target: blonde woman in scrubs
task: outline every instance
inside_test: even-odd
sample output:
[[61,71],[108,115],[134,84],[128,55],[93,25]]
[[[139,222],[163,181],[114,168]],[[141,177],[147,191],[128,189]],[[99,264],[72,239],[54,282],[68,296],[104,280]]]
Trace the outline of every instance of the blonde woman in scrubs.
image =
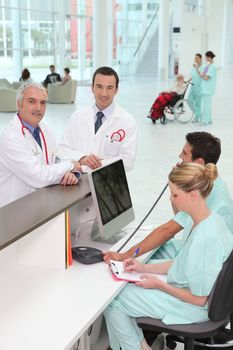
[[[211,191],[214,180],[217,176],[217,167],[213,164],[202,165],[191,163],[184,163],[180,167],[173,169],[169,176],[169,184],[171,195],[170,199],[180,211],[185,211],[192,217],[194,224],[191,230],[185,236],[180,250],[174,260],[161,260],[156,264],[142,264],[134,260],[129,259],[125,261],[126,270],[142,272],[142,281],[128,284],[106,309],[104,313],[110,340],[110,346],[112,350],[142,350],[150,349],[143,337],[143,333],[136,324],[135,317],[145,316],[160,319],[167,324],[184,324],[208,320],[207,300],[216,279],[223,265],[233,248],[233,239],[232,235],[219,215],[210,211],[206,205],[205,199]],[[163,281],[147,273],[158,273],[167,274],[167,282]]]
[[201,71],[197,69],[197,71],[202,80],[201,85],[201,102],[202,108],[201,123],[204,124],[208,124],[212,123],[212,110],[211,112],[212,96],[214,95],[216,87],[216,81],[217,71],[216,67],[214,63],[214,59],[215,55],[212,51],[206,51],[205,56],[207,63],[204,67],[202,71]]
[[191,80],[193,85],[192,86],[189,93],[188,100],[192,109],[193,109],[195,116],[193,120],[194,123],[197,122],[201,121],[201,86],[202,80],[198,72],[198,71],[202,72],[202,55],[199,53],[197,53],[194,59],[194,63],[191,72]]

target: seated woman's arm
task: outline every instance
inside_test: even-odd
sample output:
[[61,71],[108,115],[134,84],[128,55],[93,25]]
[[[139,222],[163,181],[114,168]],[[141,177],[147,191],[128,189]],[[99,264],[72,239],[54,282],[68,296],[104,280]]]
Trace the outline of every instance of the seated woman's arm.
[[184,302],[199,306],[203,306],[207,303],[208,296],[199,296],[193,295],[190,291],[190,290],[183,288],[178,288],[161,280],[158,278],[151,275],[146,274],[142,274],[141,279],[142,277],[142,281],[138,282],[136,282],[136,285],[146,288],[153,289],[158,289],[175,297],[183,301]]
[[193,295],[190,291],[190,290],[183,288],[178,288],[170,284],[164,283],[166,282],[160,281],[162,282],[159,287],[156,287],[159,289],[185,302],[199,306],[203,306],[206,304],[208,297],[209,296],[199,296]]

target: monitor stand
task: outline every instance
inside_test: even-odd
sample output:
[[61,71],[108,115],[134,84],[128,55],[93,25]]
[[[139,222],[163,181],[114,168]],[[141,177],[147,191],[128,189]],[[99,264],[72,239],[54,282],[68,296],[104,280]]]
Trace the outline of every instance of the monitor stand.
[[96,242],[100,242],[106,244],[111,245],[111,246],[115,244],[120,240],[127,234],[126,232],[122,230],[114,234],[110,237],[106,239],[100,236],[98,226],[97,217],[94,221],[91,234],[91,239]]
[[81,229],[76,229],[72,234],[72,247],[82,246],[83,247],[90,247],[99,249],[103,251],[107,251],[116,243],[123,237],[128,233],[123,231],[122,231],[112,236],[108,239],[104,240],[100,235],[98,229],[97,220],[93,220],[86,223],[79,228]]

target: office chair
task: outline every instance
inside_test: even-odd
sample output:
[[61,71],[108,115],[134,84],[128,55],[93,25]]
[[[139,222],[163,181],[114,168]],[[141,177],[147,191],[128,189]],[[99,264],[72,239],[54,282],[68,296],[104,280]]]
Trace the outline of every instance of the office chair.
[[[233,258],[233,250],[232,252],[224,264],[219,274],[208,299],[208,314],[209,320],[205,322],[179,325],[166,325],[160,320],[147,317],[140,317],[136,319],[138,326],[143,329],[153,330],[157,333],[166,333],[170,335],[167,338],[167,346],[173,350],[176,346],[175,341],[184,342],[184,350],[194,350],[194,344],[201,347],[212,348],[216,349],[221,347],[228,348],[233,345],[228,343],[215,345],[213,337],[224,329],[230,321],[231,329],[229,331],[233,337]],[[201,343],[200,340],[205,339],[210,338],[210,344]],[[198,338],[198,341],[194,340]]]

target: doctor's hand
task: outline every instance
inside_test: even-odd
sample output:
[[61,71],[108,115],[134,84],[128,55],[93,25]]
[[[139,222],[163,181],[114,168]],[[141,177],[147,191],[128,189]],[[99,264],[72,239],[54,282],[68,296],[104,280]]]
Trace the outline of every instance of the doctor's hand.
[[67,172],[64,176],[60,183],[60,184],[64,186],[71,185],[76,185],[78,182],[78,180],[76,176],[71,172]]
[[72,161],[72,162],[74,166],[74,169],[73,167],[72,172],[81,172],[82,174],[82,170],[81,165],[78,161]]
[[126,259],[123,264],[124,264],[124,270],[127,272],[145,272],[146,268],[145,269],[145,264],[141,263],[134,259],[130,258],[131,259]]
[[139,277],[143,280],[136,282],[135,281],[135,285],[142,287],[146,289],[159,289],[163,290],[164,285],[168,285],[165,282],[158,278],[149,274],[143,274]]
[[109,264],[110,262],[110,260],[123,261],[128,257],[123,253],[120,253],[109,251],[103,253],[103,260],[107,263]]
[[94,169],[101,167],[102,165],[101,161],[102,159],[97,156],[93,154],[90,154],[90,155],[82,157],[79,161],[80,164],[82,165],[86,165],[93,170]]

